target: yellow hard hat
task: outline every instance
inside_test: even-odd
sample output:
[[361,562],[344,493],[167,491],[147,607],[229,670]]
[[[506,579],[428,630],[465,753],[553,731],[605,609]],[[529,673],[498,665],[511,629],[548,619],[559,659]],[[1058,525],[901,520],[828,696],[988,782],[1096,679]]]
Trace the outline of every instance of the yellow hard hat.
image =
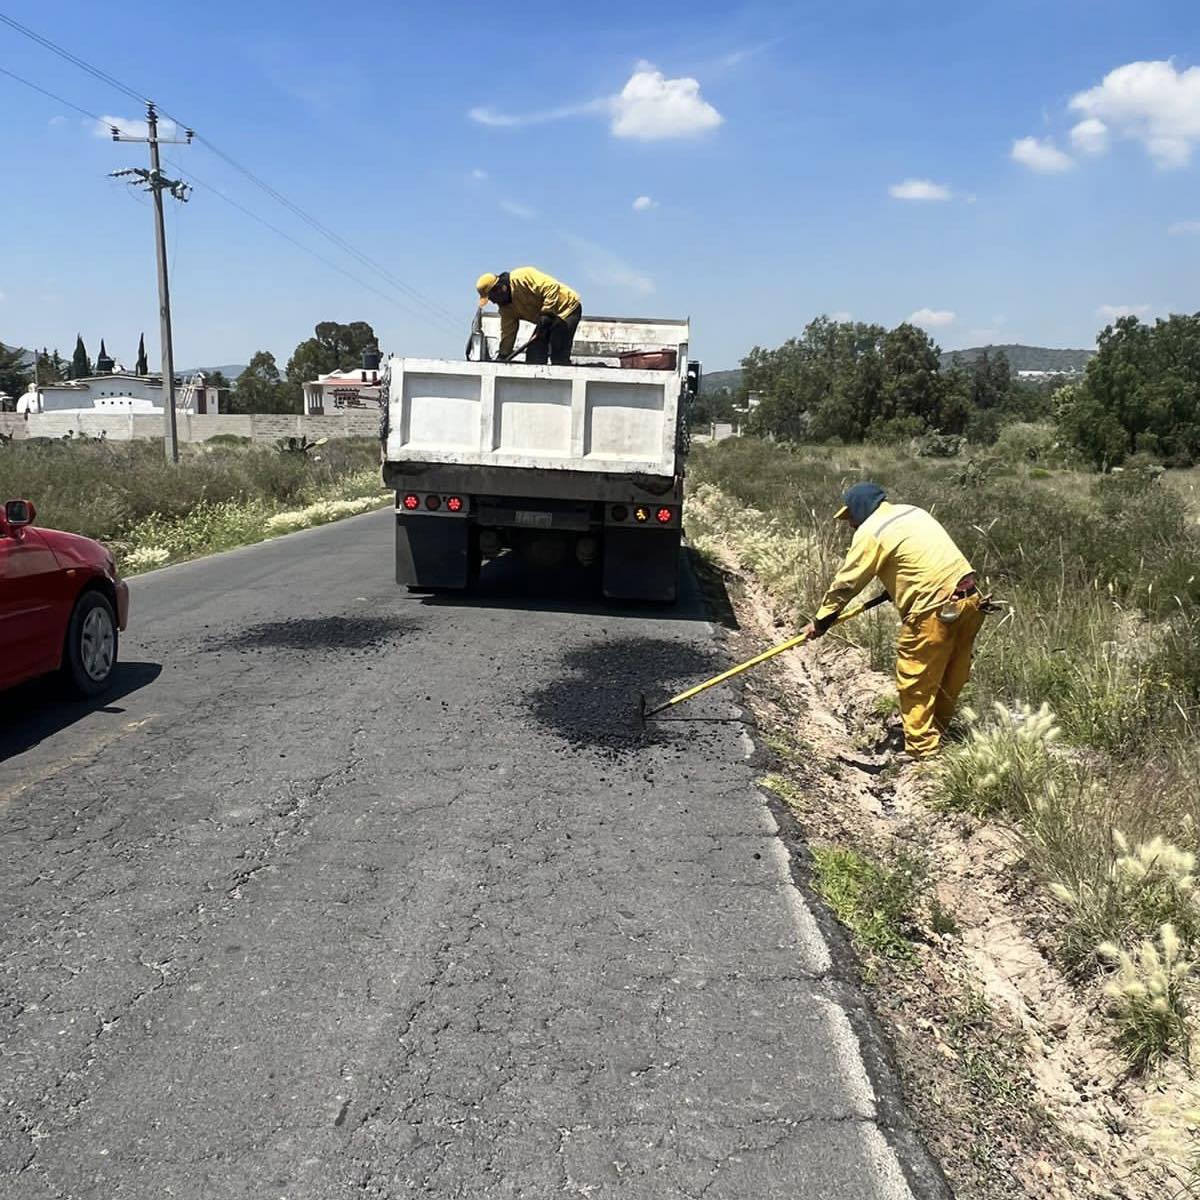
[[481,275],[478,279],[476,285],[476,289],[480,296],[480,307],[484,307],[489,303],[488,294],[499,281],[498,275],[494,273],[488,272]]

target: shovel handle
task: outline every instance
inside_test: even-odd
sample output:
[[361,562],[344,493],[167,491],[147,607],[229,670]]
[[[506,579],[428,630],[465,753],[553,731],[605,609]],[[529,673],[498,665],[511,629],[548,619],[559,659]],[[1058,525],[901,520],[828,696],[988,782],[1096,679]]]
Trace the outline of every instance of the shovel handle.
[[513,350],[509,355],[505,357],[502,361],[506,363],[512,362],[517,356],[523,353],[538,340],[538,335],[536,332],[527,342]]
[[[685,701],[803,643],[807,640],[807,633],[802,633],[776,645],[733,667],[680,693],[658,706],[643,713],[643,720]],[[882,604],[890,598],[886,592],[863,603],[844,610],[834,620],[833,625],[838,625]]]

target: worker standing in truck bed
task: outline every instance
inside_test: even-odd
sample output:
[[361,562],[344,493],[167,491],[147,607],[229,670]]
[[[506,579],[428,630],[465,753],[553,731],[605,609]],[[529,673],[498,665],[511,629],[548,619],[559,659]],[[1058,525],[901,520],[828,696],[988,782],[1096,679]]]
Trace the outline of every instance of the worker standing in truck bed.
[[569,365],[573,340],[582,316],[581,298],[573,289],[535,268],[526,266],[498,274],[486,273],[480,276],[476,285],[482,308],[490,301],[498,306],[501,319],[501,334],[498,355],[503,361],[514,349],[520,322],[525,321],[536,326],[536,340],[527,348],[525,361],[530,364]]

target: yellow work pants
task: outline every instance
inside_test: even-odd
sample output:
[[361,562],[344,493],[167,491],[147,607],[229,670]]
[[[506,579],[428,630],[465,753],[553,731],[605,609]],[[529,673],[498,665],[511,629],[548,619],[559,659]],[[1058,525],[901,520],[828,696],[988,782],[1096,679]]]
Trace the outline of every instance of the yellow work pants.
[[[980,596],[976,594],[910,618],[902,624],[897,649],[897,683],[907,753],[921,759],[936,753],[940,746],[941,738],[953,715],[958,697],[969,678],[973,645],[983,621]],[[957,620],[945,621],[940,614],[948,607],[958,610]]]

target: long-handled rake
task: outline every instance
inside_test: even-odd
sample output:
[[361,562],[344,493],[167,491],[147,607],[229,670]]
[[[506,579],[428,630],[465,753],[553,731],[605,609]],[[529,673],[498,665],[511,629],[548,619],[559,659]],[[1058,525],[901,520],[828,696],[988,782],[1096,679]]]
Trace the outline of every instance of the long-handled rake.
[[[653,708],[647,708],[645,695],[640,693],[638,715],[642,724],[656,715],[736,676],[772,658],[804,643],[808,636],[803,633],[786,640],[735,666],[717,675],[687,689]],[[890,597],[885,593],[865,602],[845,609],[832,624],[839,625],[887,601]]]

